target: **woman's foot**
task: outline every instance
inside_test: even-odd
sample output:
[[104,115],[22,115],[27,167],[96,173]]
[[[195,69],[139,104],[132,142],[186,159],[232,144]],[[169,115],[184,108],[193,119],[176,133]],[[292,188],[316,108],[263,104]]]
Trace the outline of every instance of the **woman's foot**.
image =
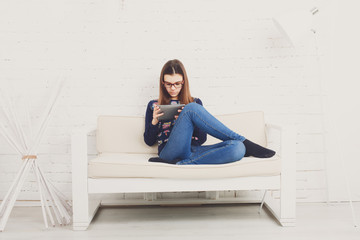
[[168,161],[164,159],[162,159],[158,157],[153,157],[151,158],[147,161],[152,162],[159,162],[171,164],[175,164],[180,161],[181,161],[180,159],[176,159],[172,161]]
[[246,149],[245,156],[246,157],[253,156],[259,158],[269,158],[275,155],[276,152],[274,151],[263,147],[246,139],[243,143],[244,144]]

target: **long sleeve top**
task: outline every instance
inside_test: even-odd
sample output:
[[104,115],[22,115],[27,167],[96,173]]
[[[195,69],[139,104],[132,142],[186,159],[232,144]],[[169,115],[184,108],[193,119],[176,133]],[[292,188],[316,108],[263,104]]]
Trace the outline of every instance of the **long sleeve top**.
[[[147,106],[145,118],[145,125],[144,140],[147,145],[152,146],[157,142],[158,146],[158,155],[165,146],[168,140],[171,133],[172,129],[175,124],[176,120],[174,119],[170,121],[161,121],[156,125],[152,124],[153,115],[153,111],[156,103],[157,105],[159,100],[151,100]],[[202,131],[198,128],[194,127],[193,135],[191,145],[199,146],[203,144],[206,140],[206,133]],[[195,98],[194,101],[202,106],[202,102],[199,98]],[[171,104],[179,104],[179,101],[175,100],[171,100]]]

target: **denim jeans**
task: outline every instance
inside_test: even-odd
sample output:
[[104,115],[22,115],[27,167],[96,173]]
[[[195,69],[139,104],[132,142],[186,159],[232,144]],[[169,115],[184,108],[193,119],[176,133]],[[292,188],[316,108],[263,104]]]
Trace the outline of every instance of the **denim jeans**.
[[[170,162],[178,159],[182,159],[175,164],[181,165],[190,164],[221,164],[233,162],[242,159],[245,154],[245,147],[243,142],[246,138],[232,131],[208,112],[204,107],[196,103],[189,103],[183,109],[175,123],[167,143],[164,148],[160,153],[159,157]],[[195,126],[210,135],[223,141],[214,145],[202,146],[192,146],[191,142],[193,131]]]

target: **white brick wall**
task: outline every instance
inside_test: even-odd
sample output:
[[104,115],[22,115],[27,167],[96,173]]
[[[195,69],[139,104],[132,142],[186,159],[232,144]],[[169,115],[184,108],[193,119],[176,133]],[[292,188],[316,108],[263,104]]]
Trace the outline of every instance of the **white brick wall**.
[[[67,77],[67,85],[51,123],[40,147],[39,162],[46,173],[66,195],[71,196],[70,133],[72,128],[83,124],[94,125],[98,114],[144,115],[146,103],[158,95],[158,79],[161,68],[167,60],[177,58],[183,62],[188,72],[192,95],[201,98],[210,112],[216,114],[256,110],[264,110],[267,122],[296,124],[299,130],[297,143],[298,171],[297,175],[298,201],[326,201],[326,185],[324,160],[321,99],[318,79],[313,77],[315,58],[310,44],[306,44],[297,51],[292,50],[272,24],[271,17],[283,6],[284,10],[299,6],[307,6],[312,1],[300,1],[296,4],[280,0],[270,3],[264,0],[252,1],[241,1],[199,0],[193,1],[155,0],[151,1],[135,0],[104,1],[100,0],[63,0],[47,1],[5,0],[0,2],[0,81],[13,80],[22,90],[29,90],[36,95],[61,75]],[[4,196],[21,163],[0,135],[0,199]],[[35,179],[31,174],[19,198],[21,200],[37,200],[38,196]]]

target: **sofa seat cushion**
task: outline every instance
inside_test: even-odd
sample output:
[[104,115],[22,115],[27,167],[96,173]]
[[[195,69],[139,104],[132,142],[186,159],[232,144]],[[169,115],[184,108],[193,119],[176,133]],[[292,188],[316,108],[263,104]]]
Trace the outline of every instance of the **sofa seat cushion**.
[[102,153],[97,157],[89,161],[88,168],[88,176],[91,178],[158,178],[193,179],[226,178],[252,176],[269,176],[280,175],[281,165],[280,157],[276,155],[274,157],[265,159],[250,157],[245,157],[239,161],[227,164],[201,165],[177,165],[162,163],[148,162],[149,157],[156,157],[156,154],[140,154],[132,153],[128,154],[124,153]]

